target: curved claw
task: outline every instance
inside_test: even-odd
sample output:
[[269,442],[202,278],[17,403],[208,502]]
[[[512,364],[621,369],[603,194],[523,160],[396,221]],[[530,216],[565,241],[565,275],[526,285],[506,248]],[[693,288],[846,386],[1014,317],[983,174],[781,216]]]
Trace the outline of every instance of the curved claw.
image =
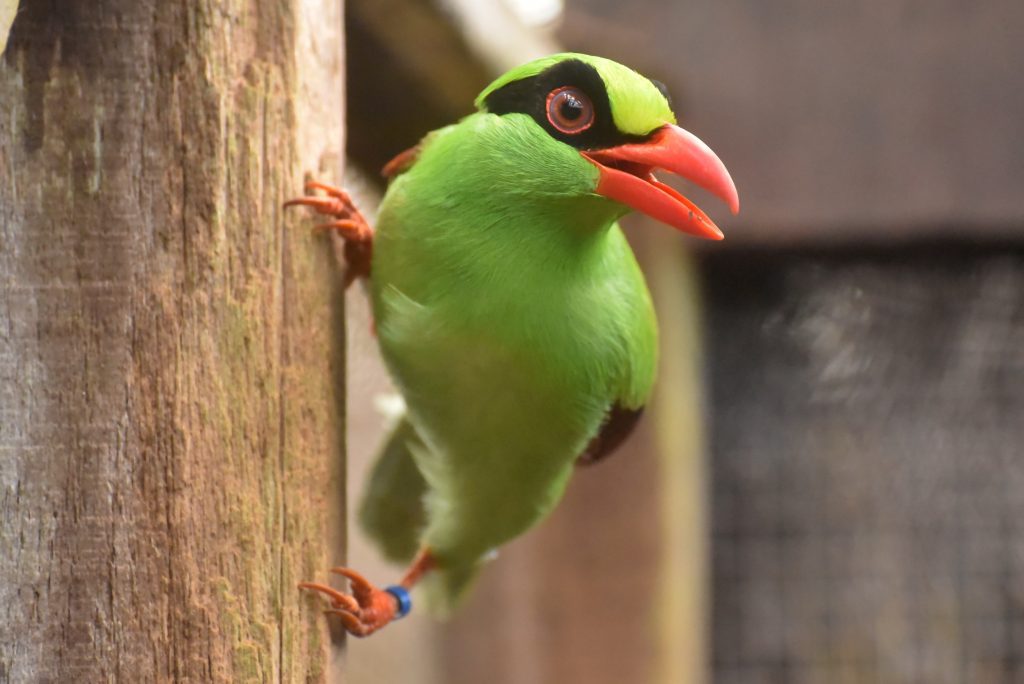
[[315,208],[319,213],[339,216],[344,216],[351,213],[351,206],[333,197],[325,197],[305,196],[292,199],[284,203],[282,207],[287,208],[293,206],[309,206]]
[[369,628],[353,613],[343,610],[333,610],[325,610],[324,613],[329,615],[333,614],[339,617],[347,631],[351,634],[358,637],[366,636],[370,633]]
[[320,189],[326,193],[327,197],[309,195],[289,200],[282,204],[284,208],[295,206],[309,206],[321,214],[329,215],[339,218],[349,218],[368,227],[368,223],[357,208],[349,193],[339,188],[312,180],[306,182],[305,189],[308,194]]
[[356,613],[359,609],[359,604],[353,597],[345,594],[329,586],[317,583],[307,582],[298,583],[299,588],[315,591],[327,596],[333,608],[340,609]]
[[321,234],[328,231],[333,231],[344,240],[344,250],[343,281],[346,289],[358,277],[369,277],[371,268],[372,255],[373,229],[355,205],[350,195],[345,191],[330,185],[313,180],[308,180],[305,185],[306,192],[312,193],[318,190],[325,192],[327,196],[306,196],[292,199],[284,203],[285,208],[296,206],[308,206],[320,214],[328,216],[335,220],[315,226],[314,233]]
[[311,179],[304,184],[307,191],[320,189],[325,192],[330,196],[339,199],[348,204],[352,203],[350,195],[343,189]]
[[332,607],[324,613],[337,615],[349,633],[358,637],[366,636],[380,629],[399,616],[399,607],[398,600],[390,591],[378,589],[361,574],[348,568],[338,567],[329,569],[331,573],[343,576],[350,582],[351,595],[345,594],[324,584],[309,582],[299,583],[301,588],[319,592],[329,599]]
[[370,598],[374,591],[378,591],[375,586],[359,573],[348,568],[342,567],[329,568],[329,573],[340,575],[348,579],[353,595],[361,605]]
[[370,236],[367,234],[365,225],[353,220],[345,219],[335,221],[314,226],[313,231],[318,234],[333,230],[337,231],[347,240],[361,241],[368,240]]
[[357,586],[372,588],[373,585],[361,574],[349,568],[343,567],[333,567],[328,570],[329,573],[340,575],[348,579],[352,584],[354,589]]

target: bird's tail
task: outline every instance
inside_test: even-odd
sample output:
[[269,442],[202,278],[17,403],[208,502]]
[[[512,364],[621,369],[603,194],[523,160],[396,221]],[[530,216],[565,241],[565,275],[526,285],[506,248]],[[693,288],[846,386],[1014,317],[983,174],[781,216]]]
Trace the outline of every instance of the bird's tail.
[[461,603],[468,594],[478,575],[481,567],[481,561],[455,565],[446,565],[433,571],[424,577],[420,584],[427,609],[430,614],[439,619],[446,619]]
[[358,512],[359,521],[364,531],[387,559],[398,564],[410,562],[418,549],[420,534],[425,524],[424,497],[427,485],[412,456],[413,449],[423,448],[422,442],[407,418],[402,417],[383,446],[371,471]]
[[[397,564],[409,564],[419,549],[420,537],[426,523],[425,497],[428,485],[415,462],[414,451],[427,449],[408,420],[404,415],[398,422],[378,455],[370,474],[358,512],[359,523],[366,534],[388,560]],[[467,593],[478,573],[481,560],[448,562],[425,575],[420,584],[428,612],[443,619],[455,609]]]

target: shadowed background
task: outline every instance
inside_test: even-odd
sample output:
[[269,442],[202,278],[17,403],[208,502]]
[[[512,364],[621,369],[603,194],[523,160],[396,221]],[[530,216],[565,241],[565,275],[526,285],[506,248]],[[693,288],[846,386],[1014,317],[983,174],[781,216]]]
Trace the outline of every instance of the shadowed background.
[[[1024,676],[1024,537],[1021,533],[1024,353],[1024,89],[1018,88],[1024,5],[1007,0],[979,4],[880,0],[837,6],[806,2],[568,0],[555,22],[536,28],[518,18],[512,0],[475,3],[350,0],[348,10],[349,153],[367,177],[427,131],[469,112],[474,95],[498,72],[549,49],[568,48],[614,58],[670,85],[682,124],[710,144],[728,165],[741,193],[743,212],[734,218],[697,190],[692,196],[720,220],[728,238],[720,245],[699,244],[634,216],[626,225],[652,283],[664,331],[660,391],[640,432],[609,462],[579,473],[552,519],[502,552],[463,613],[442,629],[419,617],[350,649],[350,681],[636,682],[1010,682]],[[384,386],[358,312],[352,318],[351,457],[356,471],[372,453],[383,424],[370,398]],[[373,556],[356,538],[351,562]]]

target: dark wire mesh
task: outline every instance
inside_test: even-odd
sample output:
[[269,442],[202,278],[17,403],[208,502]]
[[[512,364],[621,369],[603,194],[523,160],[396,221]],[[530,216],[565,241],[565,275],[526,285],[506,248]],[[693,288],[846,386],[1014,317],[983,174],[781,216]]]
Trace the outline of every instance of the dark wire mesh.
[[948,248],[853,255],[763,252],[713,255],[705,263],[712,417],[713,605],[713,666],[717,682],[1006,682],[1024,680],[1024,250]]

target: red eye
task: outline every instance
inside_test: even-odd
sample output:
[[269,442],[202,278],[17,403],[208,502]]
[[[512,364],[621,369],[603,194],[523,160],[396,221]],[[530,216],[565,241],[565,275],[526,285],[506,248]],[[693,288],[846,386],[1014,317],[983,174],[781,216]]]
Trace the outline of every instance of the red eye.
[[580,89],[570,86],[564,86],[555,89],[548,94],[546,104],[548,120],[556,130],[568,134],[577,134],[587,129],[593,124],[594,116],[593,106],[588,96]]

